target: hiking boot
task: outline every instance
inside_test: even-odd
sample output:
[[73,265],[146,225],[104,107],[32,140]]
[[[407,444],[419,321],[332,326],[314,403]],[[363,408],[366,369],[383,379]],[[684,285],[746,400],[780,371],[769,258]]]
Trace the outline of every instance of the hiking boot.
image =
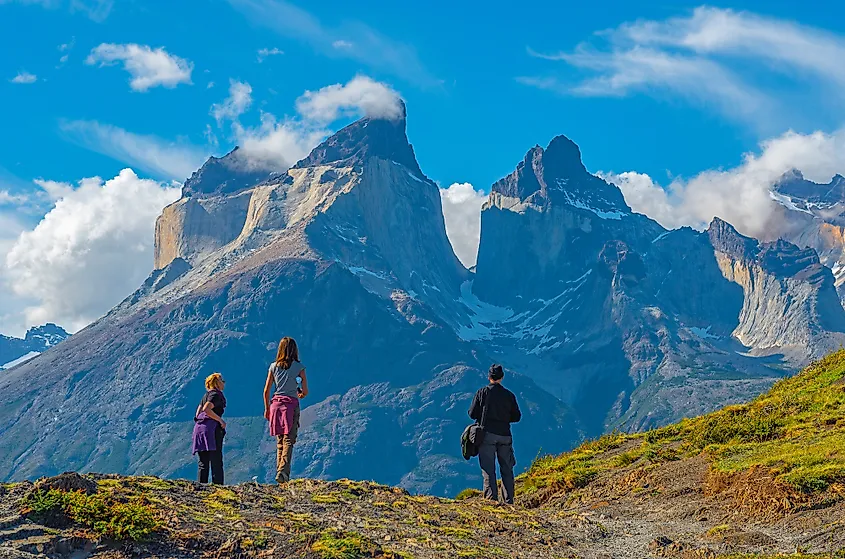
[[275,480],[278,484],[284,484],[289,482],[290,481],[288,476],[283,472],[279,472],[276,477]]

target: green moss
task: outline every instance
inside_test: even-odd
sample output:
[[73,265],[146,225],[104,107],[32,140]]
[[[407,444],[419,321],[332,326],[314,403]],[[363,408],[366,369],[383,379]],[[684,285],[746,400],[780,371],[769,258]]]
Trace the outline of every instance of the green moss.
[[467,488],[463,490],[456,495],[455,500],[461,501],[480,496],[482,492],[476,489]]
[[142,497],[134,497],[125,502],[116,499],[113,495],[98,493],[87,495],[81,492],[66,492],[55,489],[51,489],[45,492],[41,490],[34,490],[24,501],[24,513],[35,520],[49,522],[63,517],[72,522],[89,527],[102,536],[116,540],[144,541],[148,539],[161,527],[155,512]]
[[327,531],[322,533],[319,539],[311,546],[311,550],[323,559],[356,559],[373,556],[377,550],[375,545],[359,534],[334,531]]
[[330,494],[316,494],[312,496],[312,502],[320,504],[337,504],[341,502],[340,498],[338,496]]

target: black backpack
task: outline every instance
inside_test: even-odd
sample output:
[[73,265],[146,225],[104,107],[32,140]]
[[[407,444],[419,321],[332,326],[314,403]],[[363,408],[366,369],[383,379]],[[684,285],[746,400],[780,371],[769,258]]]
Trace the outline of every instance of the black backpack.
[[466,461],[471,458],[478,455],[480,447],[485,437],[485,428],[488,406],[487,397],[482,410],[482,416],[481,421],[472,424],[466,427],[462,434],[461,439],[462,454]]

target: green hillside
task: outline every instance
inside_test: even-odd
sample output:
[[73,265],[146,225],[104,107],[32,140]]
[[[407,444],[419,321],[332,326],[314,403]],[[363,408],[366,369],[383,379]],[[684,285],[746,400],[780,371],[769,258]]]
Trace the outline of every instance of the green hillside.
[[779,382],[767,393],[747,404],[730,406],[716,412],[644,433],[634,434],[614,433],[584,444],[571,452],[538,459],[520,479],[520,490],[523,500],[537,503],[551,499],[556,494],[584,487],[602,475],[640,464],[653,468],[663,463],[701,456],[709,462],[712,476],[728,479],[741,473],[756,472],[770,476],[778,487],[794,494],[807,496],[824,492],[845,496],[845,351],[839,351],[812,365],[797,375]]

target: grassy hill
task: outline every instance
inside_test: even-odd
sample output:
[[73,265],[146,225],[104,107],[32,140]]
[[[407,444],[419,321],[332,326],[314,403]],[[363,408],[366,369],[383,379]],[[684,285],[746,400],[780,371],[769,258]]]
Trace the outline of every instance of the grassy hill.
[[474,496],[471,490],[457,500],[411,495],[400,489],[365,482],[297,480],[284,488],[251,483],[225,487],[202,486],[185,480],[76,474],[0,486],[0,557],[56,556],[133,557],[299,557],[324,559],[469,557],[592,558],[694,557],[699,558],[845,558],[845,352],[838,352],[779,384],[755,401],[642,434],[611,434],[562,455],[539,458],[519,480],[517,507],[495,506]]
[[769,391],[748,404],[725,407],[719,411],[648,432],[636,434],[614,433],[586,443],[569,453],[538,459],[520,479],[523,500],[529,503],[543,502],[584,487],[599,478],[637,466],[647,469],[655,469],[668,462],[701,458],[710,464],[709,478],[714,482],[729,484],[752,480],[757,476],[767,478],[771,491],[793,500],[790,505],[759,502],[760,512],[787,511],[824,497],[833,499],[845,497],[845,351],[839,351],[812,365],[796,376],[780,381]]

